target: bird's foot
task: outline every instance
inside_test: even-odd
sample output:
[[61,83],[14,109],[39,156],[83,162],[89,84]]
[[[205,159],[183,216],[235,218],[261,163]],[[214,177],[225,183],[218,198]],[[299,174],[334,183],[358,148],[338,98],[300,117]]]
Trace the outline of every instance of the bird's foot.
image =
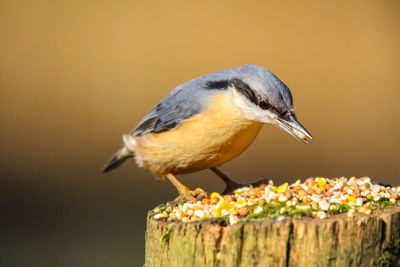
[[174,200],[177,201],[196,201],[196,199],[192,191],[190,190],[185,186],[183,189],[183,187],[179,188],[179,196]]
[[238,183],[232,180],[229,176],[222,172],[219,168],[215,167],[213,167],[209,169],[216,174],[219,178],[223,180],[226,185],[226,187],[222,194],[234,194],[234,190],[239,188],[248,186],[255,187],[259,186],[262,184],[267,184],[270,180],[266,178],[252,183]]
[[232,180],[228,183],[226,183],[226,187],[224,191],[222,193],[223,195],[230,194],[234,194],[234,190],[244,187],[257,187],[261,185],[262,184],[268,184],[270,180],[271,179],[265,178],[258,181],[250,183],[237,183]]
[[192,191],[190,190],[185,186],[185,188],[180,188],[179,192],[179,196],[172,202],[176,203],[180,203],[182,202],[191,201],[195,202],[200,199],[205,197],[207,194],[204,190],[200,188],[196,188],[196,189]]
[[192,191],[180,182],[176,178],[172,173],[169,173],[165,175],[175,187],[178,191],[179,192],[179,196],[175,199],[175,202],[190,201],[196,202],[197,201],[196,197],[201,194],[206,194],[203,189],[198,188],[193,191]]

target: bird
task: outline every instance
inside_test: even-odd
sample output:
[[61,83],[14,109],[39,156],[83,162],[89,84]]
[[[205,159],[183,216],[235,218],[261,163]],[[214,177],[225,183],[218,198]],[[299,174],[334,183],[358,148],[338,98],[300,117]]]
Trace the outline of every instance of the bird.
[[184,83],[175,88],[140,121],[133,131],[122,136],[123,145],[111,158],[103,169],[104,174],[116,168],[130,158],[134,158],[138,166],[147,169],[157,177],[162,179],[167,178],[176,188],[181,198],[190,200],[194,198],[194,193],[177,179],[176,175],[191,173],[205,169],[209,169],[224,181],[227,187],[226,191],[231,190],[241,184],[235,182],[220,170],[219,166],[239,155],[251,145],[264,124],[276,126],[282,129],[307,145],[313,137],[298,120],[295,113],[291,91],[278,77],[264,67],[251,64],[247,64],[242,66],[230,68],[205,75]]

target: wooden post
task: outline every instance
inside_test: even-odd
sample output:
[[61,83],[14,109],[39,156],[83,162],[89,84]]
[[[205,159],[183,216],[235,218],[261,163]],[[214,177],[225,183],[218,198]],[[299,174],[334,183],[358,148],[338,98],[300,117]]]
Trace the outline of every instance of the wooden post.
[[178,223],[155,220],[149,217],[147,221],[146,240],[145,267],[163,266],[179,267],[190,266],[341,266],[400,266],[400,206],[393,207],[375,211],[370,215],[356,214],[350,218],[346,214],[334,215],[325,219],[304,218],[300,219],[288,219],[280,221],[263,220],[239,223],[228,226],[223,226],[220,221],[216,220],[187,223]]

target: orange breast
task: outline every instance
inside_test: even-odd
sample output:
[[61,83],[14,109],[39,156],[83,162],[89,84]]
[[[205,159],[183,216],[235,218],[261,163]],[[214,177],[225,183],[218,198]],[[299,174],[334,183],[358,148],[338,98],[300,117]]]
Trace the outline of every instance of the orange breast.
[[232,97],[229,91],[223,91],[214,96],[209,107],[201,113],[192,117],[173,129],[165,132],[148,134],[137,138],[137,145],[135,153],[138,165],[147,168],[157,175],[162,176],[169,172],[175,174],[188,173],[220,165],[229,160],[235,157],[245,150],[253,141],[259,132],[263,124],[259,122],[249,120],[243,117],[241,110],[232,103]]

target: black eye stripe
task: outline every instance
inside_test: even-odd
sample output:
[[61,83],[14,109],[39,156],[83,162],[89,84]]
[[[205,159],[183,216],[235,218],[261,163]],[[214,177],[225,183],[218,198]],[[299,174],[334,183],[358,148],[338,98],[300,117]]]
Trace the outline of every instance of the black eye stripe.
[[253,103],[257,105],[258,105],[259,99],[259,98],[255,92],[251,89],[249,85],[240,79],[236,78],[233,78],[230,82],[230,84],[236,88],[239,92],[247,98]]
[[242,80],[238,78],[232,78],[234,79],[226,80],[210,81],[206,83],[206,88],[210,90],[215,90],[215,89],[219,90],[228,89],[229,86],[235,87],[237,91],[243,95],[253,103],[261,108],[261,109],[266,110],[268,109],[273,112],[280,115],[283,113],[269,103],[266,99],[261,96],[255,91],[246,83]]
[[208,81],[206,84],[206,88],[211,90],[214,89],[227,89],[227,88],[229,85],[229,81],[227,80],[220,80],[218,81]]
[[270,107],[269,103],[265,100],[261,100],[258,104],[259,107],[265,110],[269,108]]

